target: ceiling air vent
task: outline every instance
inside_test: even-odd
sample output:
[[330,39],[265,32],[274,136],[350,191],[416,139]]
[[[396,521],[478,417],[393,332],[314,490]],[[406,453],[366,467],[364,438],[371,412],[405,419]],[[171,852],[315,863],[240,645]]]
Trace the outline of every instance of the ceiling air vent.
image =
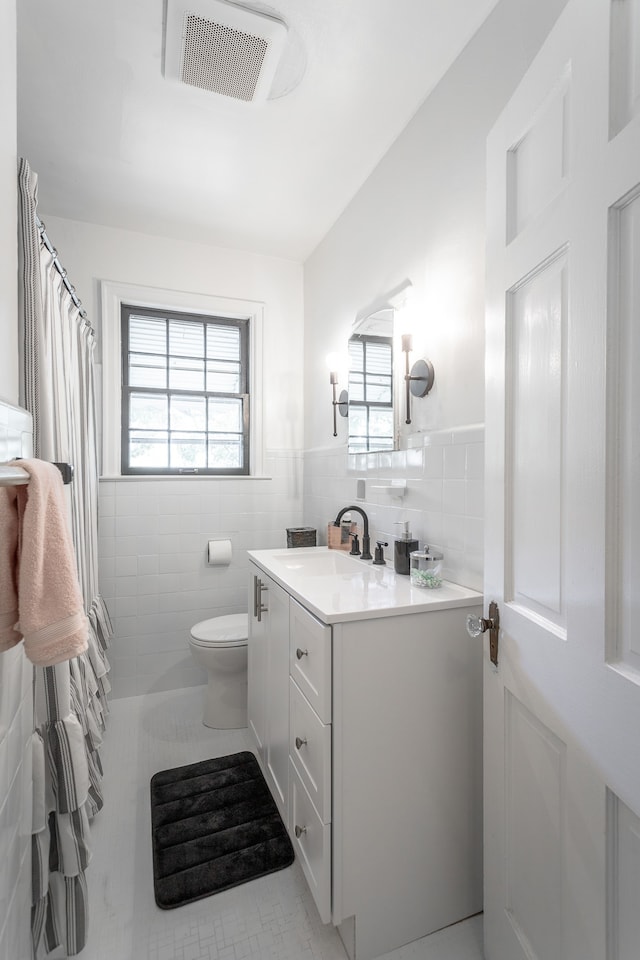
[[165,76],[199,88],[243,101],[263,100],[267,98],[287,36],[287,27],[283,22],[265,14],[221,0],[167,0],[167,16],[165,42]]

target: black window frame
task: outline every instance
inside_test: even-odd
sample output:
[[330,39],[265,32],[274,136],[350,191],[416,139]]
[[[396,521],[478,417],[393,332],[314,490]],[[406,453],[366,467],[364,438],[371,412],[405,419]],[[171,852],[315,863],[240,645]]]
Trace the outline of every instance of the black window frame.
[[[169,309],[142,307],[138,305],[121,303],[121,475],[144,476],[250,476],[250,355],[249,348],[250,326],[249,318],[238,318]],[[206,398],[225,398],[240,399],[242,404],[242,464],[238,467],[131,467],[129,460],[130,433],[129,412],[129,400],[132,393],[164,394],[169,398],[173,396],[196,396]],[[188,321],[205,326],[203,362],[207,360],[207,348],[206,325],[212,325],[238,328],[240,335],[240,391],[236,393],[219,391],[175,389],[169,387],[169,360],[180,354],[170,354],[167,342],[167,388],[131,386],[129,382],[129,320],[132,315],[165,320],[168,340],[169,320]],[[171,434],[170,423],[167,432]],[[208,402],[206,408],[208,417]]]
[[[394,370],[394,356],[393,337],[356,333],[351,336],[350,340],[363,343],[363,399],[356,401],[349,400],[349,404],[366,410],[366,416],[367,430],[366,434],[352,435],[349,426],[348,439],[348,453],[386,452],[395,448],[395,408],[394,397],[395,393]],[[369,344],[387,344],[390,348],[390,360],[388,377],[391,401],[387,403],[367,399],[367,346]],[[370,411],[376,409],[390,409],[392,413],[392,433],[390,439],[391,443],[389,447],[372,446],[376,441],[380,443],[380,438],[373,437],[369,431]],[[358,440],[366,440],[366,449],[351,450],[351,439]]]

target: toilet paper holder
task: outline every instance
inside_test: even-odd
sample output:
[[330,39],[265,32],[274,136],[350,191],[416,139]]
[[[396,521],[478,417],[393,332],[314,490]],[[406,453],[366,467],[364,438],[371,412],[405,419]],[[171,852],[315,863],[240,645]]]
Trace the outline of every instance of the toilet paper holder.
[[217,566],[230,564],[232,559],[232,544],[230,539],[213,539],[208,541],[207,548],[207,564]]

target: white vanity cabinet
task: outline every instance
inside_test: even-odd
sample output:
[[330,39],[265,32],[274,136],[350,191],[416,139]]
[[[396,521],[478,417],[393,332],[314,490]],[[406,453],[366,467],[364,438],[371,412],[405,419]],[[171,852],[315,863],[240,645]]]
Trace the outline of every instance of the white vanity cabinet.
[[296,852],[315,900],[321,918],[325,923],[331,921],[331,824],[332,814],[331,791],[332,741],[331,708],[332,686],[332,628],[319,620],[292,597],[290,603],[290,647],[289,664],[290,722],[289,745],[290,767],[289,794],[290,830]]
[[[281,606],[283,592],[288,602],[288,663],[279,655],[278,697],[286,678],[288,719],[288,830],[323,921],[336,924],[350,958],[368,960],[482,910],[482,643],[467,636],[464,622],[468,613],[481,614],[481,595],[449,583],[434,591],[411,589],[407,578],[394,578],[393,572],[341,561],[337,579],[296,575],[293,557],[285,561],[283,551],[256,551],[249,554],[259,567],[251,571],[268,585],[270,606],[275,586]],[[249,641],[249,725],[272,791],[274,782],[253,716],[266,714],[262,741],[269,739],[269,707],[263,690],[276,690],[276,677],[269,677],[268,651],[271,638],[265,639],[265,620],[252,617]],[[271,704],[280,713],[282,703]]]
[[248,723],[265,776],[285,823],[288,821],[289,691],[288,665],[289,659],[289,597],[285,590],[252,563],[249,585],[248,693]]

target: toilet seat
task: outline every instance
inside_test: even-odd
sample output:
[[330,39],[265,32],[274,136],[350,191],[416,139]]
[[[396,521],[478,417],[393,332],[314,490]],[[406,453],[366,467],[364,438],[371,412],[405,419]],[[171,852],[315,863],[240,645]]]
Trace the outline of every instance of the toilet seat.
[[248,614],[244,613],[211,618],[195,624],[191,629],[191,642],[198,646],[209,647],[239,647],[247,645],[248,631]]

